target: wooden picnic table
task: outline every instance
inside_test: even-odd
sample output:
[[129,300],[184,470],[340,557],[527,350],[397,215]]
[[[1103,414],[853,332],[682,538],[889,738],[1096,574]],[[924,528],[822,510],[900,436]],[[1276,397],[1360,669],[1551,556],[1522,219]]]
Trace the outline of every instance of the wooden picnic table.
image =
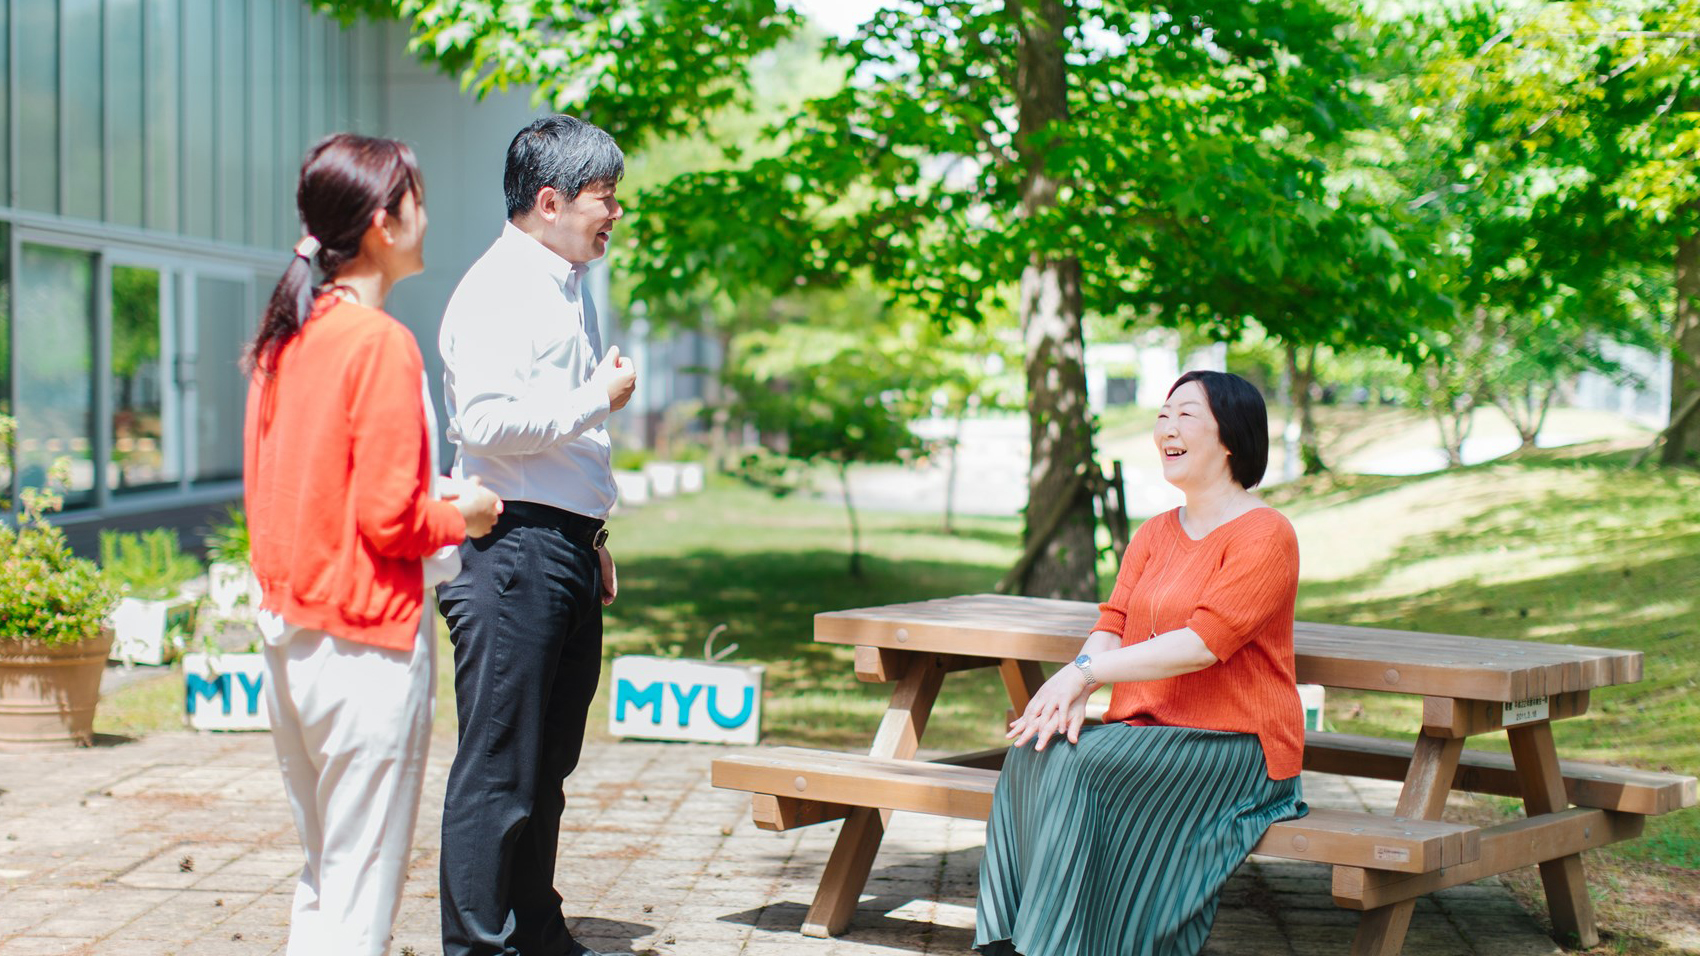
[[[1334,865],[1332,891],[1337,905],[1362,911],[1353,954],[1398,954],[1418,895],[1529,865],[1539,865],[1555,928],[1589,946],[1597,941],[1580,852],[1640,835],[1645,817],[1696,804],[1695,778],[1559,760],[1550,721],[1585,714],[1592,689],[1639,681],[1643,662],[1640,652],[1298,622],[1294,629],[1299,682],[1423,697],[1422,719],[1409,742],[1316,732],[1307,732],[1305,770],[1404,780],[1393,816],[1313,808],[1308,817],[1271,826],[1255,852]],[[914,760],[946,673],[978,667],[999,667],[1014,712],[1020,712],[1045,679],[1040,664],[1072,661],[1099,616],[1095,604],[999,595],[975,595],[817,614],[815,640],[855,647],[856,673],[863,680],[896,684],[867,756],[779,747],[716,761],[715,785],[752,792],[756,823],[772,830],[845,819],[802,931],[808,936],[836,935],[846,928],[871,869],[890,811],[900,809],[985,819],[1005,748],[931,761]],[[1527,817],[1489,828],[1447,822],[1440,817],[1453,788],[1520,797]],[[1467,737],[1501,729],[1510,737],[1510,756],[1464,751]]]

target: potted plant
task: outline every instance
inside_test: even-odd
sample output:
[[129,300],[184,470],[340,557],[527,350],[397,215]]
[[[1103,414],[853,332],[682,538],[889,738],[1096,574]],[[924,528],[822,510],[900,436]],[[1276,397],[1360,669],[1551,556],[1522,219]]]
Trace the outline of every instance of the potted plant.
[[[0,751],[90,746],[103,669],[113,637],[105,622],[117,599],[117,589],[94,563],[72,555],[61,530],[47,521],[45,515],[61,506],[63,500],[49,492],[27,489],[22,493],[16,525],[0,520]],[[10,448],[13,420],[0,415],[0,449]],[[50,481],[62,485],[69,470],[67,462],[58,462],[50,472]]]
[[681,467],[679,463],[671,461],[651,461],[643,466],[642,472],[649,483],[652,494],[659,498],[675,496],[680,493],[680,479]]
[[176,531],[168,529],[156,529],[140,534],[103,531],[100,536],[101,564],[109,576],[119,584],[124,594],[112,616],[115,637],[110,656],[127,664],[162,665],[174,657],[193,628],[196,602],[182,593],[183,586],[202,572],[200,563],[182,551]]
[[239,604],[246,603],[252,609],[259,605],[259,584],[252,572],[249,561],[249,534],[244,510],[231,505],[227,510],[227,521],[213,527],[206,540],[209,561],[208,576],[208,596],[219,614],[229,616]]
[[651,498],[650,480],[644,469],[650,457],[643,449],[622,449],[615,452],[612,457],[613,475],[620,505],[630,507],[641,506]]
[[679,492],[683,494],[693,494],[703,491],[705,486],[707,450],[700,445],[693,443],[685,443],[676,447],[674,457],[679,469]]

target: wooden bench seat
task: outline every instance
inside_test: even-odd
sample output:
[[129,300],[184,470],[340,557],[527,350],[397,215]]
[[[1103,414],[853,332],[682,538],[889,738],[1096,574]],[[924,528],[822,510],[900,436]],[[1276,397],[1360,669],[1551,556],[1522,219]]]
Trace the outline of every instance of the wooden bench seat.
[[[1560,760],[1560,769],[1569,802],[1577,806],[1645,815],[1659,815],[1697,805],[1697,782],[1693,777],[1579,761]],[[1311,731],[1306,734],[1304,768],[1309,771],[1390,780],[1405,780],[1414,749],[1413,741]],[[1511,755],[1464,750],[1451,789],[1519,798],[1523,792]]]
[[[984,820],[989,816],[998,770],[968,765],[973,759],[943,762],[885,759],[861,755],[782,747],[716,759],[712,770],[715,787],[747,791],[757,795],[754,814],[758,827],[780,830],[842,817],[856,806]],[[1479,853],[1479,828],[1459,824],[1408,820],[1356,811],[1314,809],[1304,818],[1272,825],[1253,851],[1268,856],[1410,874],[1424,873],[1475,861]],[[1000,751],[974,756],[988,758]]]

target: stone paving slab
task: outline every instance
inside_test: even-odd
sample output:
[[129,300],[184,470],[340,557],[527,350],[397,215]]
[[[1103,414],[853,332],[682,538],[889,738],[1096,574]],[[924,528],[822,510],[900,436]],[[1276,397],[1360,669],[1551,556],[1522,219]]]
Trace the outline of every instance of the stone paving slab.
[[[268,735],[167,733],[65,754],[0,755],[0,956],[241,956],[283,953],[299,852]],[[969,952],[983,823],[897,813],[851,929],[838,940],[805,939],[797,933],[839,826],[833,823],[786,833],[759,831],[749,821],[747,796],[710,787],[710,763],[727,749],[701,745],[607,742],[588,745],[580,769],[569,782],[557,883],[576,934],[598,950],[658,956],[732,954],[758,956],[878,956]],[[1356,917],[1331,905],[1327,867],[1254,857],[1231,880],[1206,954],[1318,956],[1347,953]],[[1495,880],[1433,894],[1419,902],[1405,952],[1414,956],[1555,956],[1561,952]],[[436,741],[393,954],[423,956],[439,952],[436,881],[441,801],[453,741]],[[1397,793],[1391,783],[1306,776],[1306,796],[1314,805],[1389,809]]]

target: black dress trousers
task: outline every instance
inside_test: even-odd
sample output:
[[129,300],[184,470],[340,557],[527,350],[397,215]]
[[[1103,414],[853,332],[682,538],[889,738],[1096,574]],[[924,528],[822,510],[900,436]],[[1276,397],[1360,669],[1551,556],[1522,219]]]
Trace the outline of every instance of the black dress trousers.
[[454,654],[458,747],[448,781],[442,827],[440,895],[445,956],[570,956],[582,950],[568,932],[553,884],[565,779],[579,760],[589,704],[598,684],[602,647],[601,567],[587,536],[555,519],[568,513],[511,501],[491,534],[461,545],[462,574],[439,588],[439,604],[450,625]]

